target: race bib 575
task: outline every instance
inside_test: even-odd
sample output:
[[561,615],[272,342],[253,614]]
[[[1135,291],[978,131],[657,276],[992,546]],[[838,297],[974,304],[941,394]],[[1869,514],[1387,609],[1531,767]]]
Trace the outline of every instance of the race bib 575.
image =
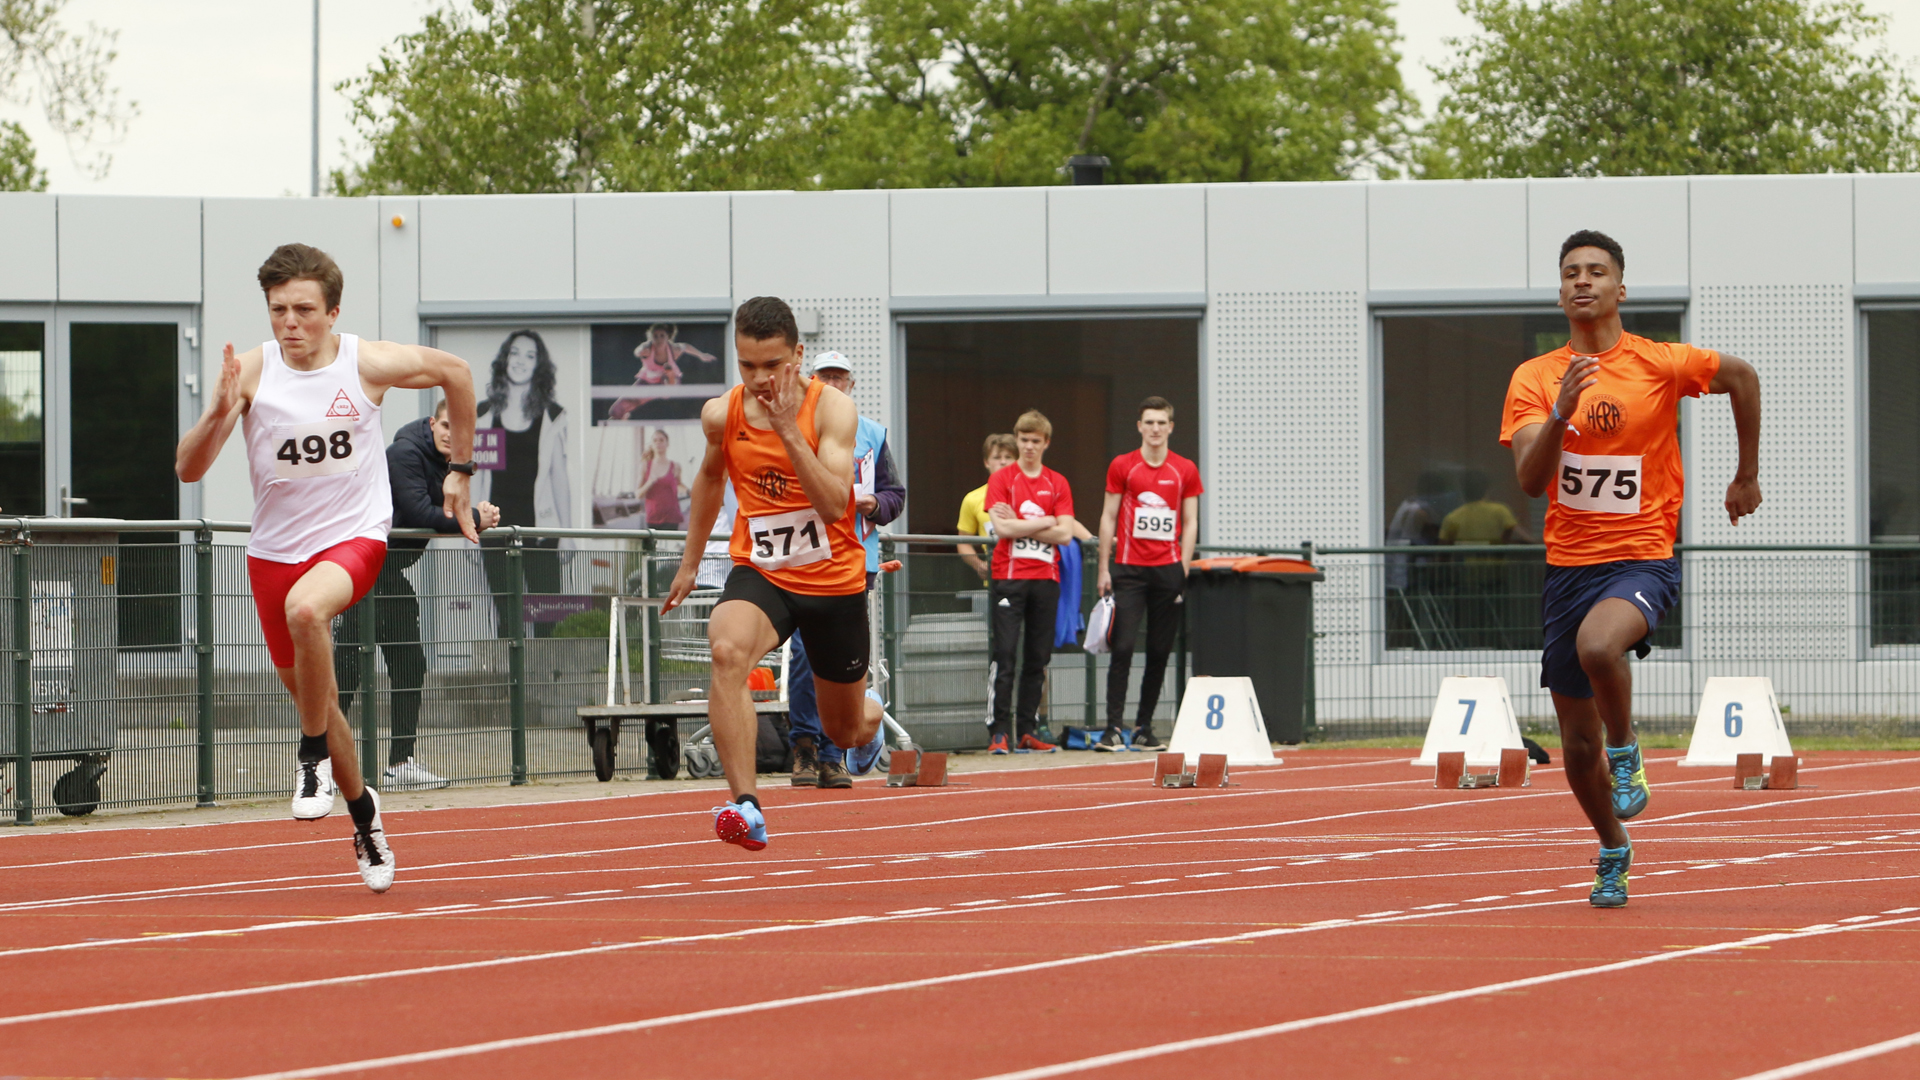
[[1621,514],[1640,513],[1642,501],[1642,460],[1640,456],[1579,455],[1563,451],[1558,482],[1558,500],[1562,505],[1582,510]]

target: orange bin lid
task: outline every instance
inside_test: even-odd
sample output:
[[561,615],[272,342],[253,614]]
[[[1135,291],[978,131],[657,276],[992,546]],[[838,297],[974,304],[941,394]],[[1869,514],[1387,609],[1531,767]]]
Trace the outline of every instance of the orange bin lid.
[[1247,573],[1290,574],[1294,573],[1320,575],[1320,570],[1308,562],[1296,558],[1274,557],[1220,557],[1196,560],[1190,565],[1194,569],[1211,571],[1215,570]]

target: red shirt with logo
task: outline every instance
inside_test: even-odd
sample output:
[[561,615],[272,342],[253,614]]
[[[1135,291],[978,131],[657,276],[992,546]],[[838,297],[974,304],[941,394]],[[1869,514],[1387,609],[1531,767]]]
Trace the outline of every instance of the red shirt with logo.
[[[985,503],[988,510],[999,503],[1007,503],[1021,519],[1073,516],[1074,512],[1070,488],[1063,475],[1043,466],[1038,476],[1029,478],[1015,462],[994,473],[988,483]],[[1055,545],[1030,537],[1011,539],[1002,536],[995,546],[991,566],[991,578],[997,580],[1058,579]]]
[[1183,499],[1203,494],[1204,488],[1194,462],[1170,451],[1159,467],[1148,463],[1139,449],[1114,459],[1107,472],[1106,493],[1122,495],[1116,529],[1114,560],[1122,565],[1157,566],[1179,562]]

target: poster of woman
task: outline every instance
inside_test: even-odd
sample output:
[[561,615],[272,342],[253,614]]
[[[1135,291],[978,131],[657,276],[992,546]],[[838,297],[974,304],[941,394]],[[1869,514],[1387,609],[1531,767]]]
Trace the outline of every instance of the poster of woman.
[[597,450],[593,492],[594,528],[683,530],[685,526],[691,479],[700,462],[705,443],[698,420],[648,424],[617,424],[595,428]]

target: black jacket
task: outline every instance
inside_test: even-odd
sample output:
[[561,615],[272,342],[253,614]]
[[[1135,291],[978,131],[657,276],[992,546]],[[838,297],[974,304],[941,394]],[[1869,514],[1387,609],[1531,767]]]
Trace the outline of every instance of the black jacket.
[[[438,451],[434,443],[430,418],[420,418],[400,428],[386,452],[394,507],[394,527],[427,528],[446,535],[460,532],[456,522],[445,514],[443,484],[448,471],[448,459]],[[425,539],[400,538],[390,542],[390,562],[399,550],[414,552],[402,558],[398,565],[410,565],[418,559],[418,550],[428,546]],[[476,511],[473,519],[477,527],[479,519]]]

